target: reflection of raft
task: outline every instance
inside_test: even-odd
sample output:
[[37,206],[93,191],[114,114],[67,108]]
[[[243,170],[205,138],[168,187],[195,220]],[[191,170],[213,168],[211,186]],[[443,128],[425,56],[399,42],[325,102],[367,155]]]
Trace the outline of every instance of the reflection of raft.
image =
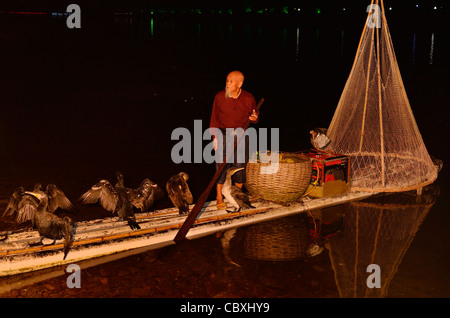
[[[0,276],[12,275],[67,264],[80,262],[84,260],[97,258],[120,253],[138,253],[174,244],[173,240],[177,231],[186,219],[186,215],[179,215],[177,209],[172,208],[158,211],[136,214],[141,230],[131,231],[126,222],[118,222],[117,217],[81,222],[77,222],[77,232],[71,249],[65,261],[62,260],[62,244],[47,246],[30,247],[30,243],[38,241],[39,237],[37,231],[26,231],[10,234],[7,240],[0,243],[0,256],[2,260],[0,264]],[[187,239],[193,239],[217,232],[287,216],[323,207],[336,205],[351,201],[363,199],[375,194],[368,192],[355,192],[333,197],[313,199],[306,197],[288,206],[284,206],[264,201],[251,203],[257,208],[234,213],[228,213],[224,210],[216,210],[214,201],[205,204],[204,210],[187,235]]]
[[303,215],[296,215],[288,217],[260,223],[247,228],[245,232],[244,247],[245,256],[252,259],[276,261],[283,261],[299,259],[305,256],[309,244],[307,223]]

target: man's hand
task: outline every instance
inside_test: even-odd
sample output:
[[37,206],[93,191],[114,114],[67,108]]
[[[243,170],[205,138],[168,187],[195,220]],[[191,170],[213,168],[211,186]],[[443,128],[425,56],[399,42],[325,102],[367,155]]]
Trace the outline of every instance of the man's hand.
[[255,110],[256,109],[253,109],[253,113],[249,116],[249,120],[253,123],[255,123],[258,119],[258,115]]
[[213,139],[213,148],[216,152],[218,145],[218,143],[216,138],[214,136]]

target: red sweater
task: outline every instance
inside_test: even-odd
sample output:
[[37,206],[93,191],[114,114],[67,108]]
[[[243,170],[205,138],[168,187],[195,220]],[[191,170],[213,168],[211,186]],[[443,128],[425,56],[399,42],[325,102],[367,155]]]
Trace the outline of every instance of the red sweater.
[[252,94],[242,89],[238,98],[226,98],[224,90],[217,93],[214,100],[210,123],[210,128],[214,127],[223,129],[244,127],[248,121],[251,114],[256,107],[256,102]]

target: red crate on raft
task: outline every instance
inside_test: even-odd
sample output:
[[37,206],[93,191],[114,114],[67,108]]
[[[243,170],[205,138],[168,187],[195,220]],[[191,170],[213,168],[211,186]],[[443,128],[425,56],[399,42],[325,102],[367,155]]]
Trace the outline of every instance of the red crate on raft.
[[310,183],[306,191],[311,197],[324,197],[336,195],[350,191],[351,174],[350,167],[350,157],[345,155],[311,149],[311,150],[305,154],[312,159],[312,175]]

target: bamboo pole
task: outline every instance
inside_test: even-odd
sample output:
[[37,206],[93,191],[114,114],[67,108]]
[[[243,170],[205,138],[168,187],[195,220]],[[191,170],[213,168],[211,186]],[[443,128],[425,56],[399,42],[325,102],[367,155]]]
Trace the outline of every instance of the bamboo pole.
[[[367,109],[368,91],[370,79],[370,71],[372,59],[373,49],[374,33],[376,26],[372,28],[371,42],[370,49],[369,61],[367,71],[366,83],[365,96],[363,112],[363,117],[362,121],[361,134],[360,141],[359,152],[361,152],[364,136],[365,124],[365,120]],[[372,6],[374,1],[375,0],[372,0],[371,5]],[[364,29],[365,30],[367,25],[366,25]],[[370,17],[370,13],[369,11],[369,15]]]
[[[381,179],[382,187],[385,187],[385,169],[386,171],[385,164],[384,155],[385,151],[384,146],[384,139],[383,116],[382,98],[381,89],[381,77],[380,54],[380,48],[379,50],[380,42],[379,31],[377,27],[376,36],[377,34],[377,62],[378,84],[378,93],[379,115],[380,138],[381,158]],[[383,1],[381,0],[382,10],[384,9]],[[378,6],[378,0],[377,1]]]
[[[179,222],[177,223],[168,225],[160,226],[128,232],[114,234],[79,240],[72,243],[71,247],[105,242],[114,240],[135,237],[153,233],[157,233],[180,228],[185,222]],[[236,212],[202,218],[195,221],[194,224],[197,225],[239,217],[260,213],[268,211],[271,208],[267,208],[252,209]],[[0,251],[0,256],[8,256],[27,253],[38,252],[62,249],[64,244],[55,244],[53,245],[48,245],[33,247],[11,250]],[[100,231],[104,229],[99,229]]]

